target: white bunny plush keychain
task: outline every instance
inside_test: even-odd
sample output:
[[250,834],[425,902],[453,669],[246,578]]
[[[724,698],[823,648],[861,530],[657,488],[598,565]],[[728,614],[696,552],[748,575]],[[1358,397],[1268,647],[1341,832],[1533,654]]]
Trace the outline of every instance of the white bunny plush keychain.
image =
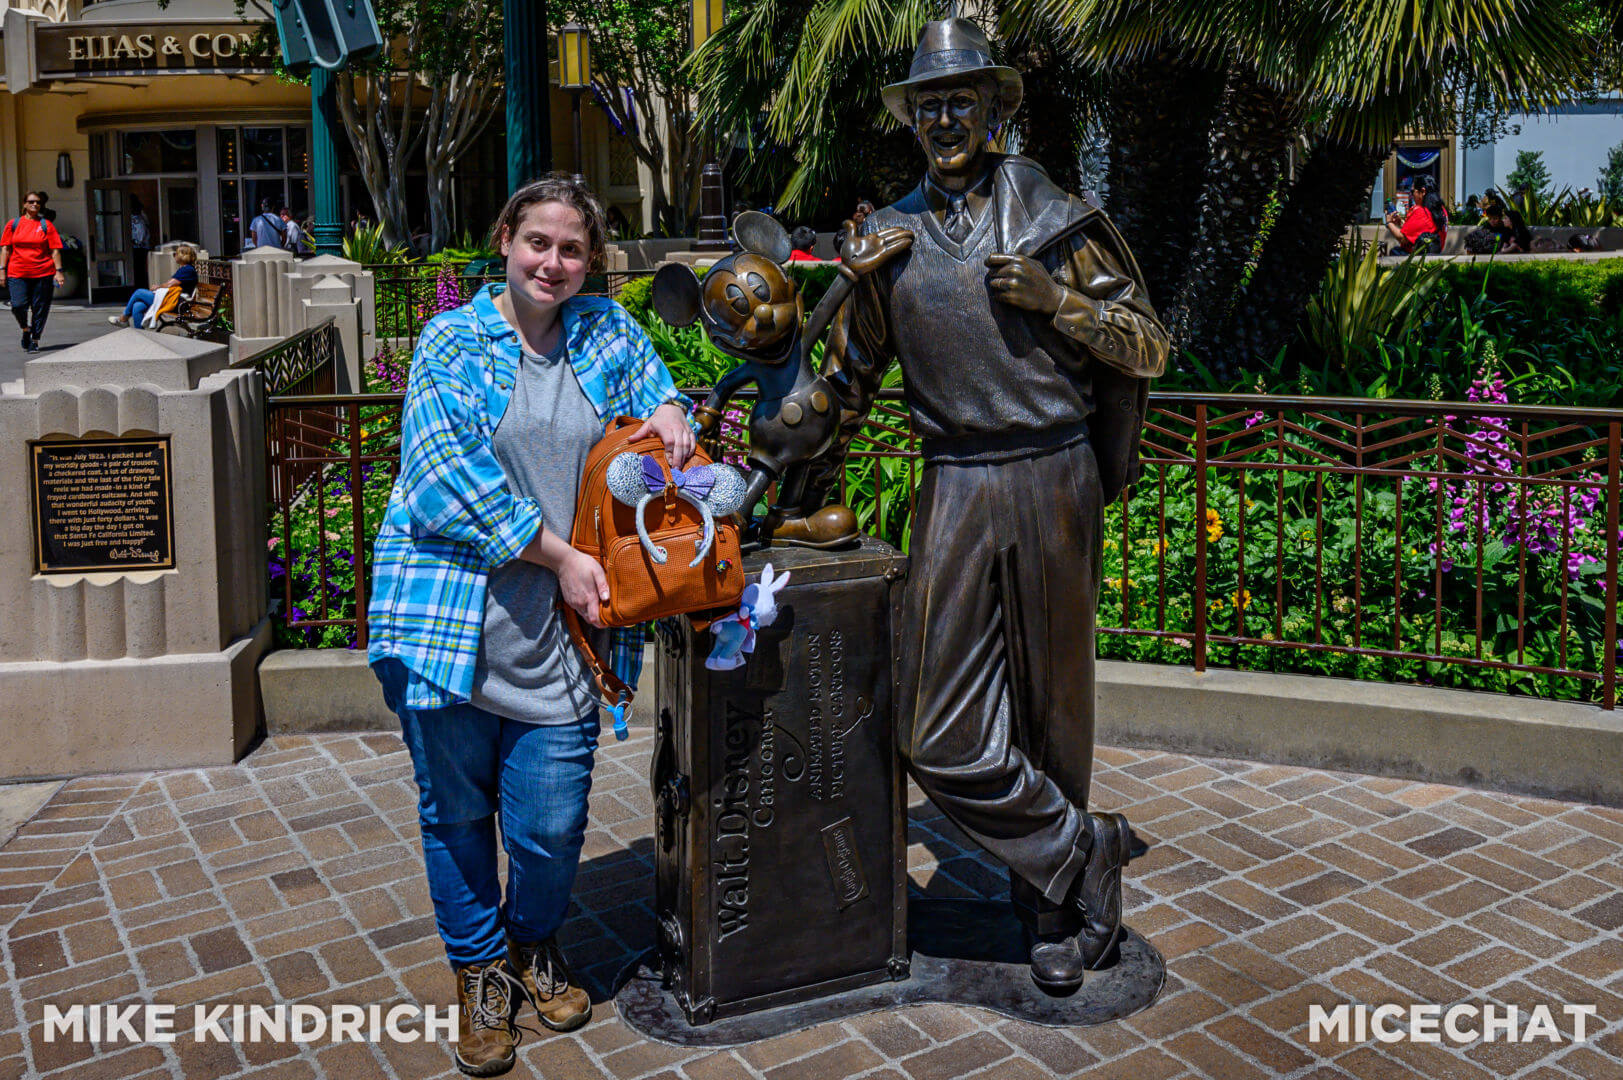
[[776,595],[789,582],[790,572],[775,576],[771,562],[762,568],[760,583],[746,586],[739,610],[713,623],[711,629],[715,636],[715,645],[704,663],[708,669],[719,671],[734,670],[744,664],[744,655],[753,652],[757,630],[772,625],[778,613]]

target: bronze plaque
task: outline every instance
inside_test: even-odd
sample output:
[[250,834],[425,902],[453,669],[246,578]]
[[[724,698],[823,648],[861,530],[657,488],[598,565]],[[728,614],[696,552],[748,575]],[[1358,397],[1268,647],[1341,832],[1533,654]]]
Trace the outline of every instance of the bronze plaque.
[[80,23],[40,26],[35,31],[36,71],[41,80],[94,76],[170,74],[272,72],[278,45],[275,33],[260,33],[264,24],[240,22],[151,24]]
[[172,495],[168,436],[155,437],[30,441],[36,573],[63,573],[101,570],[174,569]]

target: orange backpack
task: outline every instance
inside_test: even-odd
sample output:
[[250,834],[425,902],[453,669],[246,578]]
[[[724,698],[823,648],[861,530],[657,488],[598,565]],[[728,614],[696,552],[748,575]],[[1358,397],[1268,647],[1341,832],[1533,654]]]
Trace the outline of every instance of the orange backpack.
[[[703,450],[696,448],[684,469],[673,471],[657,435],[631,440],[643,421],[622,415],[610,424],[606,435],[590,452],[580,482],[571,545],[601,562],[611,597],[597,609],[599,618],[608,627],[627,627],[669,616],[711,612],[718,617],[739,604],[746,584],[738,528],[730,519],[744,497],[744,479],[733,466],[715,464]],[[602,695],[616,706],[618,719],[631,696],[629,688],[601,661],[589,642],[579,614],[562,601],[558,601],[571,637],[581,650]],[[694,619],[707,626],[711,618]]]

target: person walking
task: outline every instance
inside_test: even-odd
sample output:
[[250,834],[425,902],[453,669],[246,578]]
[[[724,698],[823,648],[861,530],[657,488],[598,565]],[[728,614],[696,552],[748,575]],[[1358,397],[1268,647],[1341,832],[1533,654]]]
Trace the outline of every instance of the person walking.
[[304,230],[295,217],[291,208],[283,206],[279,215],[282,223],[285,248],[298,258],[311,253],[306,244],[306,238]]
[[260,247],[272,247],[281,248],[285,246],[285,232],[282,219],[272,208],[272,202],[267,198],[261,200],[259,205],[260,213],[251,221],[249,229],[249,249]]
[[42,192],[30,191],[25,196],[22,215],[7,222],[0,234],[0,277],[6,281],[13,313],[22,331],[21,346],[28,353],[37,352],[56,287],[66,283],[62,268],[62,240],[54,225],[43,218],[45,197]]
[[[195,264],[197,256],[196,250],[188,245],[182,245],[174,249],[173,257],[177,265],[174,274],[158,288],[177,288],[182,296],[191,295],[196,289],[199,279]],[[155,299],[155,290],[136,289],[127,302],[122,315],[108,317],[108,321],[116,327],[142,326],[146,315]]]
[[[601,565],[570,546],[579,477],[587,457],[613,417],[631,414],[646,421],[635,437],[656,433],[679,468],[696,445],[687,405],[645,333],[618,302],[578,293],[605,253],[604,210],[582,184],[554,173],[515,192],[497,218],[491,239],[506,261],[506,283],[487,285],[469,303],[430,319],[417,343],[403,410],[400,469],[375,545],[368,657],[409,748],[419,792],[419,818],[430,896],[459,994],[458,1068],[475,1076],[503,1073],[516,1061],[515,1003],[527,997],[546,1028],[568,1032],[587,1022],[592,1008],[554,937],[565,918],[584,836],[600,716],[593,681],[555,606],[559,597],[600,630],[596,605],[610,595]],[[615,632],[611,653],[617,674],[635,683],[642,649],[641,629]],[[504,893],[497,871],[497,819],[510,864]]]

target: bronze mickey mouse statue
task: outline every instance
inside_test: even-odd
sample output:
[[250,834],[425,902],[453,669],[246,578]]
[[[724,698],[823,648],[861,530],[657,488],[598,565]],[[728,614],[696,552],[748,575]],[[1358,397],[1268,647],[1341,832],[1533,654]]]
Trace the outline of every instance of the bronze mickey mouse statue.
[[[801,293],[785,268],[792,249],[787,231],[771,216],[753,210],[738,215],[732,230],[740,250],[714,263],[702,283],[689,265],[668,263],[655,274],[651,300],[658,315],[672,326],[689,326],[697,319],[715,348],[743,362],[719,381],[705,403],[696,407],[701,436],[714,436],[728,400],[746,383],[756,383],[758,398],[748,420],[749,444],[747,488],[743,504],[746,515],[774,481],[780,481],[777,507],[799,507],[807,474],[798,466],[825,452],[836,438],[841,418],[838,402],[828,382],[812,368],[811,350],[860,276],[873,272],[912,245],[913,233],[895,227],[857,238],[848,224],[839,275],[804,325]],[[776,508],[752,531],[763,543],[769,541]]]

